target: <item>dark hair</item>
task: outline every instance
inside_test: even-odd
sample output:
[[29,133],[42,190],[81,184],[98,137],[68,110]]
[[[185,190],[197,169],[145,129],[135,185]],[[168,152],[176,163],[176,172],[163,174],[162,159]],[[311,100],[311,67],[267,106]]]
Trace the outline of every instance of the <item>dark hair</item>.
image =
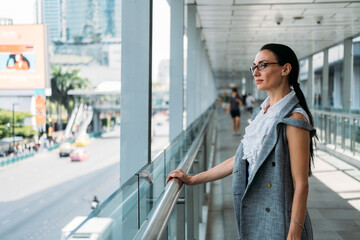
[[232,92],[237,92],[237,88],[232,88]]
[[[299,70],[299,64],[297,56],[291,48],[285,45],[279,44],[271,43],[263,46],[260,51],[264,50],[268,50],[272,52],[275,56],[280,66],[282,66],[288,63],[292,66],[288,79],[289,85],[293,87],[297,97],[300,105],[305,111],[309,117],[309,119],[311,126],[314,126],[313,119],[312,115],[309,109],[307,104],[303,93],[298,82]],[[311,138],[310,143],[310,152],[309,171],[308,175],[311,176],[312,172],[311,169],[311,165],[313,165],[314,159],[313,141]]]

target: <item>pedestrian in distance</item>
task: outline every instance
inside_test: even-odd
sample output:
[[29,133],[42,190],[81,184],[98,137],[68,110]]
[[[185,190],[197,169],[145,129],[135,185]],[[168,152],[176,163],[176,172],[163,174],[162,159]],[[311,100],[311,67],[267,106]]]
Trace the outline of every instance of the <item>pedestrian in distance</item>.
[[253,106],[255,103],[255,98],[251,95],[253,94],[249,93],[246,98],[245,102],[246,102],[247,111],[251,114],[253,113]]
[[299,68],[299,62],[293,50],[287,46],[279,44],[265,44],[257,54],[251,69],[258,90],[267,91],[269,96],[254,112],[251,123],[246,127],[244,136],[234,156],[209,170],[192,176],[187,175],[180,168],[171,172],[165,182],[169,182],[173,178],[177,178],[189,186],[221,179],[233,173],[233,198],[239,238],[247,240],[260,239],[274,240],[285,239],[289,240],[298,239],[306,240],[313,239],[312,227],[307,208],[307,201],[309,185],[308,178],[311,174],[311,168],[313,160],[313,137],[315,133],[312,117],[298,82]]
[[222,99],[221,95],[218,95],[217,102],[217,103],[220,109],[221,107],[222,109]]
[[242,106],[244,105],[238,93],[236,88],[233,88],[232,91],[232,97],[229,98],[226,114],[228,114],[230,113],[232,119],[233,125],[233,136],[237,136],[240,135],[240,125],[241,121],[240,116],[241,118],[240,106]]
[[225,113],[226,111],[229,99],[228,94],[225,92],[224,91],[222,98],[222,108],[224,111]]

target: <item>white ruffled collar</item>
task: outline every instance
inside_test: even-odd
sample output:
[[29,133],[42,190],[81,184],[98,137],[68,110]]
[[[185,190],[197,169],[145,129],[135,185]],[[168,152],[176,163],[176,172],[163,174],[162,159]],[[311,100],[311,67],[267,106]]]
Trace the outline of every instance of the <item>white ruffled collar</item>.
[[[279,112],[288,102],[296,93],[295,92],[292,88],[291,91],[284,97],[279,101],[275,103],[275,104],[267,109],[267,113]],[[260,106],[264,112],[269,105],[270,105],[270,97],[267,97]]]
[[264,111],[270,104],[270,97],[266,98],[261,105],[261,110],[254,120],[245,128],[245,133],[244,137],[241,141],[243,145],[243,155],[242,159],[249,161],[249,178],[250,178],[255,167],[257,159],[262,147],[263,142],[271,129],[275,121],[276,117],[280,112],[283,108],[290,100],[295,94],[294,90],[291,90],[287,95],[277,102],[272,106],[268,108],[268,109],[265,115]]

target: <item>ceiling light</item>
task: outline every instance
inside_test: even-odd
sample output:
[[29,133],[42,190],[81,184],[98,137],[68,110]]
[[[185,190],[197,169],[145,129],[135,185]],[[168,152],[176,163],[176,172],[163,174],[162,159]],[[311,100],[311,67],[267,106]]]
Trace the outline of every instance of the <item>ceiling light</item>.
[[300,20],[304,18],[304,16],[298,15],[297,16],[293,16],[293,19],[296,20]]

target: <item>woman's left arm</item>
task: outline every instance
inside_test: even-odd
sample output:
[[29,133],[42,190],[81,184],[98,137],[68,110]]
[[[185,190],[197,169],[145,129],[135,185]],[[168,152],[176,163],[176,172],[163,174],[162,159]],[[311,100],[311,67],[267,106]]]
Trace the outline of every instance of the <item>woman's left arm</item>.
[[[306,215],[306,210],[309,187],[308,182],[308,177],[310,154],[310,132],[306,130],[296,127],[290,125],[286,125],[286,134],[288,142],[290,155],[291,172],[292,174],[294,189],[294,194],[292,206],[290,226],[288,236],[286,240],[301,239],[301,233],[303,229],[304,224]],[[296,118],[301,119],[306,121],[306,118],[302,114],[298,113],[293,113],[289,118]]]

